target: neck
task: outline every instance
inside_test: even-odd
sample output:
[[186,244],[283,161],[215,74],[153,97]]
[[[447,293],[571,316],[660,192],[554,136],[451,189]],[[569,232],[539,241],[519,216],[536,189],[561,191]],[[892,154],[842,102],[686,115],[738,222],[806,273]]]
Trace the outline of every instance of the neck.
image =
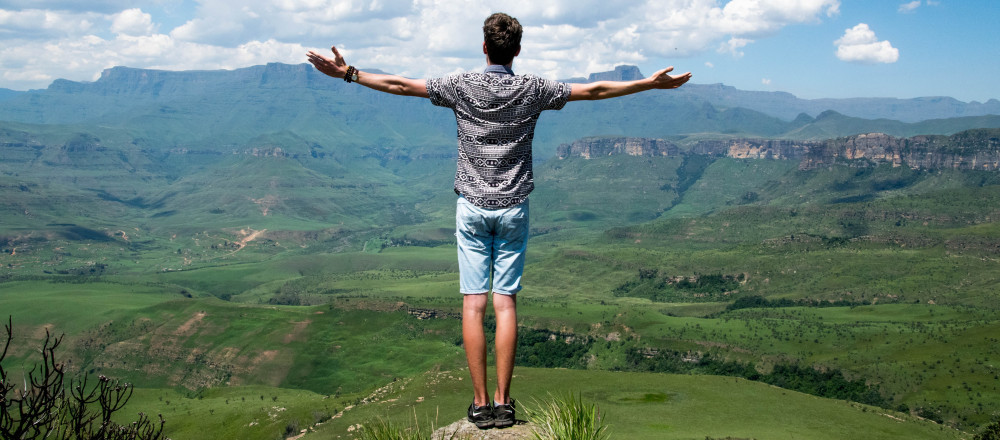
[[492,64],[488,64],[486,68],[485,67],[485,72],[504,73],[502,74],[512,75],[514,74],[511,68],[510,69],[510,64],[506,65]]
[[491,66],[494,65],[505,67],[508,69],[512,69],[513,59],[508,63],[502,65],[498,63],[493,62],[488,55],[486,57],[487,65]]

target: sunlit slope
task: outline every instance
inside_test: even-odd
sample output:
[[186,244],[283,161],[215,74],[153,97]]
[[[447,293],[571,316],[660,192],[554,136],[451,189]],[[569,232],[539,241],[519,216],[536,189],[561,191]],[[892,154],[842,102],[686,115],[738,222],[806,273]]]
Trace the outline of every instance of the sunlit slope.
[[[962,433],[897,412],[840,401],[819,398],[745,380],[715,376],[703,376],[518,368],[512,394],[518,400],[519,416],[537,400],[577,392],[587,401],[595,404],[602,413],[612,438],[657,439],[749,438],[870,439],[962,439]],[[421,429],[447,425],[463,417],[462,410],[469,401],[467,370],[451,365],[421,375],[391,389],[375,403],[352,409],[339,418],[316,428],[316,434],[309,434],[304,438],[326,438],[347,434],[351,425],[382,417],[403,425],[414,425],[414,418]]]
[[13,366],[34,359],[29,344],[39,344],[47,329],[53,336],[66,335],[60,356],[71,361],[73,371],[105,374],[144,387],[168,387],[192,393],[215,387],[250,385],[305,389],[324,394],[363,392],[395,378],[413,375],[460,353],[452,323],[441,320],[419,320],[394,307],[371,309],[353,306],[347,299],[341,307],[294,308],[235,304],[211,299],[191,299],[185,289],[166,285],[154,287],[112,283],[94,283],[81,286],[24,282],[4,284],[0,294],[2,309],[12,312],[18,342],[9,360]]

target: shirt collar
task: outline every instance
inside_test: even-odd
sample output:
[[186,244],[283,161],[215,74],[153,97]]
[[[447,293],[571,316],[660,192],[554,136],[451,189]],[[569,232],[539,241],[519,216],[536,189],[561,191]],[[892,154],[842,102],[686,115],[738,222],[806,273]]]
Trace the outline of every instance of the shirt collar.
[[492,73],[502,75],[515,75],[512,69],[506,66],[502,65],[490,64],[484,69],[484,73]]

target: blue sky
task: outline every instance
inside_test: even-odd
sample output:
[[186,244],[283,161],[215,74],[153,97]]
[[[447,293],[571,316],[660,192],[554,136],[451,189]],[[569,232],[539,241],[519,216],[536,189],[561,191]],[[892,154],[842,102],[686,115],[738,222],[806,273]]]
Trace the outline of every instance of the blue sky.
[[481,68],[485,61],[480,51],[482,19],[498,9],[516,16],[525,28],[522,54],[515,60],[515,70],[556,78],[576,77],[626,64],[638,65],[646,75],[668,65],[694,73],[694,83],[721,83],[746,90],[785,91],[803,98],[893,97],[951,96],[966,102],[1000,98],[1000,0],[645,0],[641,1],[555,0],[505,3],[465,0],[97,0],[0,0],[0,87],[23,90],[47,87],[55,78],[95,81],[104,69],[117,65],[168,70],[229,69],[273,62],[302,63],[305,51],[338,45],[351,64],[416,77],[428,77]]

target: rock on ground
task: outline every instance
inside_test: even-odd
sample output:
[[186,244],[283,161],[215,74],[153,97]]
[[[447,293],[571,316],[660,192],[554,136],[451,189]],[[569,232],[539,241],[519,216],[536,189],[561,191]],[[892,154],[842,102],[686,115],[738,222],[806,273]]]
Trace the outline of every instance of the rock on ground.
[[492,429],[480,430],[473,424],[466,419],[462,419],[447,426],[437,429],[432,435],[432,440],[522,440],[533,439],[532,426],[524,421],[520,420],[512,427],[501,429]]

